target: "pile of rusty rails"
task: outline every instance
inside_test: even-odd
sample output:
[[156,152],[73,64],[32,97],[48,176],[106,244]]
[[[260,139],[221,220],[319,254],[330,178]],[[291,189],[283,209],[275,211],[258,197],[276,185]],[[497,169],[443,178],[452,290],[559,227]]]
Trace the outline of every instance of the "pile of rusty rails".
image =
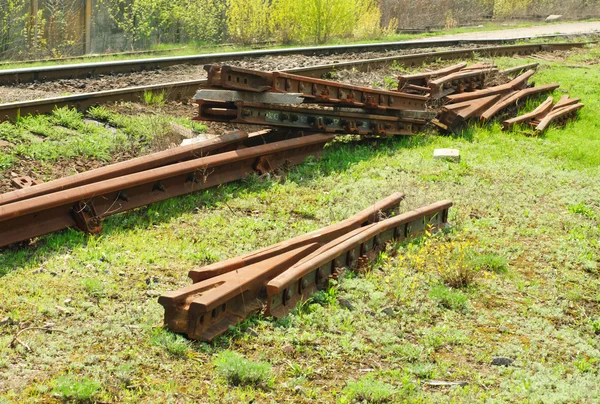
[[371,137],[382,137],[400,135],[413,135],[424,127],[436,114],[427,108],[428,96],[409,94],[404,92],[379,90],[281,72],[265,72],[229,66],[209,65],[205,67],[208,73],[207,85],[211,88],[198,91],[194,99],[198,106],[197,120],[266,126],[316,132],[339,134],[352,134]]
[[329,134],[313,134],[305,136],[298,132],[279,132],[267,130],[250,134],[240,131],[230,132],[220,137],[178,147],[44,183],[26,177],[13,179],[13,183],[20,189],[0,195],[0,247],[4,247],[67,228],[75,228],[88,233],[96,234],[102,231],[102,218],[160,201],[238,180],[254,173],[261,174],[299,164],[309,156],[318,157],[327,143],[335,137]]
[[[575,116],[576,112],[583,107],[579,99],[565,96],[554,105],[551,95],[533,111],[523,115],[507,119],[507,115],[516,113],[518,106],[530,98],[538,97],[542,94],[551,92],[560,87],[558,83],[536,86],[528,81],[535,74],[536,63],[498,71],[497,66],[480,64],[467,67],[464,63],[440,70],[400,77],[399,80],[403,87],[415,92],[417,88],[429,91],[433,100],[442,104],[437,117],[431,122],[444,131],[459,133],[467,127],[469,122],[476,121],[483,123],[489,122],[498,117],[504,117],[503,130],[510,130],[517,124],[531,125],[536,135],[544,132],[552,122],[563,123]],[[486,85],[490,81],[503,82],[492,86]],[[519,76],[512,78],[515,73]]]
[[[207,81],[203,79],[155,84],[84,93],[76,93],[64,96],[0,104],[0,121],[11,120],[30,114],[51,113],[55,107],[72,107],[84,112],[88,107],[106,103],[122,101],[139,102],[147,92],[162,92],[166,101],[186,101],[193,97],[199,87],[206,87]],[[454,49],[359,60],[287,69],[282,72],[320,78],[332,72],[347,69],[362,71],[369,71],[374,68],[393,64],[408,67],[418,66],[424,63],[445,60],[468,59],[476,56],[489,57],[520,55],[566,50],[585,46],[592,42],[565,42],[567,43],[527,44]],[[118,63],[109,62],[86,64],[72,66],[66,65],[14,70],[0,72],[0,82],[7,84],[59,79],[86,78],[99,74],[113,74],[119,72],[119,68],[125,69],[121,72],[134,72],[158,68],[157,61],[153,59],[147,60],[135,60]],[[244,57],[256,57],[266,55],[253,52],[244,55],[240,54],[230,55],[223,54],[198,57],[168,58],[160,62],[160,67],[186,63],[201,64],[222,62],[226,60],[234,60]],[[362,46],[332,47],[330,52],[340,52],[350,48],[357,52],[363,50]],[[277,54],[286,50],[268,51],[268,54]],[[380,50],[392,49],[383,43]]]
[[448,215],[452,202],[442,201],[400,214],[399,205],[405,195],[396,193],[350,218],[329,226],[241,256],[192,270],[188,274],[194,284],[159,296],[159,302],[165,309],[164,322],[168,329],[174,332],[185,334],[188,338],[209,341],[222,334],[254,313],[262,311],[268,316],[279,318],[286,316],[299,302],[307,300],[311,295],[327,287],[329,280],[338,276],[345,270],[367,269],[366,264],[389,244],[406,240],[427,232],[435,231],[448,225]]

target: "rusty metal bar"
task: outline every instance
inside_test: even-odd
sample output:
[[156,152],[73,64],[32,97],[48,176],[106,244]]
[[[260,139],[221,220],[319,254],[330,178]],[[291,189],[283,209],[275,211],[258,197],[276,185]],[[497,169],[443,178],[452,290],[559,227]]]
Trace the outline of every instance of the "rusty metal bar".
[[256,172],[256,166],[261,162],[260,158],[268,157],[270,167],[275,168],[284,164],[300,164],[308,155],[318,155],[325,144],[333,139],[333,135],[317,134],[214,155],[109,179],[92,184],[85,185],[0,206],[0,246],[8,245],[69,227],[74,227],[93,234],[101,231],[101,218],[145,205],[240,179],[251,173]]
[[538,125],[534,128],[538,132],[544,132],[547,128],[552,122],[563,121],[568,119],[574,115],[578,110],[584,107],[584,104],[578,103],[579,104],[565,106],[556,110],[552,111],[548,114],[538,123],[534,121],[532,122]]
[[500,73],[504,75],[520,74],[525,71],[530,70],[536,70],[539,65],[539,63],[529,63],[531,64],[527,64],[514,67],[501,70]]
[[467,71],[462,71],[445,76],[429,82],[429,86],[431,90],[430,94],[433,99],[438,99],[453,93],[461,93],[467,91],[472,91],[483,88],[487,74],[498,71],[495,67],[488,69],[482,69]]
[[92,183],[168,165],[175,163],[203,157],[215,152],[220,152],[233,150],[249,136],[244,131],[233,131],[222,136],[193,144],[174,148],[88,171],[41,184],[37,186],[18,190],[0,195],[0,206],[26,199],[61,191]]
[[483,62],[479,62],[465,67],[461,70],[464,71],[480,70],[484,69],[487,70],[492,69],[497,67],[495,64]]
[[401,118],[392,116],[342,112],[330,110],[291,107],[253,103],[198,100],[199,112],[195,120],[215,121],[255,125],[265,125],[279,127],[284,127],[319,132],[345,134],[354,134],[366,136],[377,136],[412,135],[424,127],[426,121],[421,119]]
[[554,111],[565,106],[576,104],[580,102],[580,98],[571,98],[567,95],[563,95],[560,100],[553,106],[552,111]]
[[222,274],[230,272],[275,256],[284,252],[315,242],[322,244],[342,236],[342,235],[367,224],[374,223],[398,213],[400,203],[404,198],[404,194],[397,192],[351,217],[338,223],[285,241],[239,257],[233,258],[196,269],[192,269],[188,275],[194,283],[202,281]]
[[208,65],[204,67],[208,72],[207,82],[210,87],[218,87],[233,90],[257,92],[296,93],[305,98],[305,102],[321,103],[380,110],[425,110],[428,97],[399,92],[380,90],[357,86],[281,72],[265,72],[229,66]]
[[501,94],[497,94],[460,103],[443,106],[438,120],[446,126],[445,130],[450,130],[456,134],[466,127],[468,119],[478,117],[492,105],[500,100]]
[[448,212],[453,203],[449,201],[442,201],[356,230],[353,234],[335,240],[323,246],[294,266],[280,275],[270,280],[267,285],[267,305],[266,314],[279,318],[288,314],[296,305],[300,301],[305,300],[316,291],[325,287],[328,279],[335,276],[344,268],[354,268],[363,260],[373,257],[387,243],[391,241],[402,241],[420,234],[430,226],[434,229],[447,225]]
[[503,100],[500,101],[484,112],[481,115],[480,119],[483,121],[490,119],[503,110],[524,98],[539,94],[546,92],[552,91],[560,86],[557,84],[549,84],[536,87],[533,87],[521,90]]
[[503,123],[503,130],[511,130],[515,124],[527,122],[537,118],[541,118],[545,116],[552,110],[553,104],[553,97],[549,96],[548,98],[532,111],[529,113],[521,115],[511,119],[505,120]]
[[460,94],[452,94],[445,97],[447,100],[453,103],[457,103],[475,99],[482,97],[499,94],[505,94],[511,91],[526,88],[528,79],[536,72],[533,70],[528,70],[528,71],[520,75],[508,83],[471,92],[468,92]]
[[398,88],[400,89],[404,88],[408,84],[420,86],[427,86],[429,81],[434,78],[442,77],[461,70],[467,66],[467,62],[461,62],[461,63],[444,68],[428,72],[425,72],[407,75],[402,75],[398,76]]
[[[263,308],[267,300],[267,286],[272,280],[284,275],[294,266],[312,256],[324,244],[319,242],[308,242],[301,246],[296,245],[288,249],[228,272],[219,274],[173,292],[168,292],[159,298],[159,302],[165,309],[165,323],[171,331],[186,334],[189,338],[209,341],[228,330],[230,326],[238,324],[249,315]],[[344,240],[344,246],[356,248],[355,244],[351,245],[347,241],[355,243],[366,254],[393,239],[401,240],[424,231],[426,223],[438,227],[446,223],[450,202],[443,202],[405,214],[351,230],[346,234],[342,233],[337,240]],[[374,246],[372,241],[365,239],[348,238],[358,233],[366,234],[379,240],[380,244]],[[324,245],[339,245],[334,240]],[[330,251],[325,251],[316,258],[327,255]]]
[[159,297],[158,302],[165,308],[165,318],[164,322],[171,331],[186,334],[188,338],[209,341],[228,330],[230,326],[237,325],[252,313],[260,310],[264,304],[264,291],[266,282],[286,270],[302,257],[318,248],[318,243],[310,243],[232,272],[226,273],[191,285],[173,292],[169,292]]

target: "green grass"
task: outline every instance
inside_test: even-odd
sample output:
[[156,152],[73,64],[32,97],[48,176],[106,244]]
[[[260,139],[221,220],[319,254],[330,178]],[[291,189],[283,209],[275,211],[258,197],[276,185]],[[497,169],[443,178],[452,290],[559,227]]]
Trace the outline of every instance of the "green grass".
[[[171,123],[176,122],[191,128],[197,133],[205,131],[207,126],[185,119],[172,117],[160,112],[129,114],[120,113],[127,110],[127,104],[109,107],[103,106],[93,107],[84,114],[66,107],[55,109],[51,115],[39,115],[22,117],[15,123],[4,122],[0,124],[0,140],[9,142],[11,146],[2,150],[0,156],[0,170],[4,170],[4,176],[8,178],[10,169],[18,171],[21,164],[25,166],[25,171],[29,171],[31,166],[40,180],[57,173],[54,163],[72,159],[81,161],[94,160],[102,164],[116,160],[147,153],[156,149],[164,149],[172,143],[180,141],[176,136],[172,137]],[[165,103],[160,93],[151,95],[150,105],[158,109]],[[89,118],[97,122],[88,122]]]
[[388,384],[373,379],[368,376],[357,381],[349,381],[344,391],[348,400],[358,402],[375,404],[391,402],[393,397],[394,397],[395,391],[394,387]]
[[66,400],[72,400],[78,402],[88,402],[100,389],[100,384],[92,380],[85,379],[79,380],[75,378],[67,376],[63,376],[56,379],[56,384],[52,392],[55,395]]
[[460,292],[454,291],[450,288],[443,285],[435,285],[431,290],[428,295],[429,298],[437,302],[441,306],[452,310],[459,311],[465,311],[468,307],[468,300],[467,296]]
[[155,93],[150,90],[146,90],[148,91],[144,91],[142,98],[143,102],[147,105],[154,106],[160,106],[164,105],[165,101],[165,92],[163,91],[156,93]]
[[271,367],[268,363],[254,362],[244,358],[235,352],[226,350],[218,355],[215,359],[215,367],[216,373],[224,378],[230,383],[235,386],[244,385],[257,385],[266,383],[272,378],[272,371]]
[[[323,157],[294,168],[283,178],[250,178],[105,219],[102,235],[90,236],[71,230],[41,237],[31,246],[0,252],[0,318],[12,319],[0,328],[0,400],[16,402],[46,402],[62,398],[55,390],[58,379],[67,375],[74,381],[92,380],[100,386],[90,400],[101,402],[347,402],[368,393],[371,382],[392,393],[390,402],[540,402],[563,403],[600,401],[600,350],[600,300],[598,270],[600,261],[599,188],[600,176],[600,71],[589,63],[598,60],[598,46],[561,62],[544,62],[535,77],[537,85],[557,81],[570,96],[582,98],[585,105],[577,120],[535,138],[519,132],[502,132],[499,123],[475,128],[466,137],[425,134],[412,138],[357,142],[339,141],[327,147]],[[186,274],[192,268],[252,251],[346,218],[396,190],[406,193],[403,211],[443,199],[453,200],[449,228],[441,233],[387,249],[364,275],[346,276],[278,322],[258,314],[211,343],[190,342],[161,328],[164,313],[155,296],[190,284]],[[247,361],[271,370],[259,381],[236,386],[217,365],[225,357],[233,373],[245,374]],[[444,269],[471,268],[478,274],[465,288],[451,288],[444,283]],[[39,327],[49,323],[60,332],[28,331],[19,338],[33,350],[10,344],[21,323]],[[459,164],[432,159],[434,148],[459,148],[462,160]],[[468,382],[466,387],[430,388],[423,383],[430,379]],[[490,366],[493,357],[514,358],[512,367]],[[503,67],[524,63],[524,59],[502,58],[496,61]],[[101,113],[109,120],[125,120],[120,114]],[[7,128],[16,143],[25,135]],[[339,304],[342,298],[352,303],[352,311]],[[151,142],[150,138],[139,137],[139,144]],[[564,92],[558,89],[553,95],[558,100]]]

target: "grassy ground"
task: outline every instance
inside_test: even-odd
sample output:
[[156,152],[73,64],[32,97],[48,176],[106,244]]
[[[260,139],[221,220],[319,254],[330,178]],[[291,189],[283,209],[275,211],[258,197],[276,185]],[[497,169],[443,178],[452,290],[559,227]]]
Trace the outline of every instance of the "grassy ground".
[[[38,66],[46,66],[83,63],[104,62],[162,57],[187,56],[191,55],[227,52],[246,51],[258,48],[249,46],[228,44],[224,45],[213,45],[197,44],[192,42],[184,45],[162,44],[153,48],[157,53],[149,55],[120,55],[104,56],[98,55],[87,58],[59,61],[47,61],[9,64],[0,66],[0,70],[7,69],[26,68]],[[384,37],[377,40],[366,40],[358,41],[346,39],[335,39],[321,46],[400,41],[423,38],[472,32],[493,31],[534,26],[543,23],[539,21],[518,21],[514,22],[485,22],[482,27],[465,27],[413,34],[396,34]],[[310,46],[305,44],[289,44],[285,45],[270,45],[261,46],[260,49],[275,49],[291,47]],[[561,21],[553,24],[565,23],[567,21]]]
[[[320,161],[312,160],[291,170],[284,178],[249,179],[108,218],[103,235],[90,237],[72,230],[44,237],[33,246],[0,254],[0,395],[0,402],[48,402],[66,400],[113,402],[394,402],[598,402],[600,398],[600,320],[598,282],[600,255],[600,88],[599,47],[557,63],[545,62],[534,78],[537,83],[561,82],[555,98],[567,93],[586,103],[577,121],[562,129],[553,128],[542,137],[500,132],[500,124],[474,129],[458,138],[425,134],[414,138],[372,142],[331,144]],[[442,199],[453,199],[452,226],[446,233],[399,246],[382,254],[368,275],[348,275],[280,322],[257,316],[209,344],[187,341],[160,328],[163,311],[156,301],[159,294],[189,284],[186,275],[190,268],[243,253],[340,220],[395,191],[406,192],[405,210]],[[463,156],[460,164],[433,160],[434,148],[457,147]],[[424,382],[431,379],[466,382],[464,387],[431,387]],[[30,329],[11,346],[18,329],[30,326],[54,330]],[[523,61],[504,57],[496,61],[503,67]],[[448,287],[464,277],[471,281],[464,287]],[[509,366],[491,365],[500,356]]]
[[174,144],[178,145],[183,138],[173,131],[173,124],[189,128],[189,134],[203,132],[207,127],[188,118],[176,117],[165,113],[164,109],[172,107],[164,105],[163,97],[160,93],[147,95],[144,104],[127,104],[93,107],[84,114],[68,108],[55,109],[51,115],[39,115],[22,117],[14,123],[6,122],[0,123],[0,155],[0,192],[5,192],[10,179],[14,174],[25,175],[44,181],[73,174],[113,162],[125,160],[154,151],[162,150]]

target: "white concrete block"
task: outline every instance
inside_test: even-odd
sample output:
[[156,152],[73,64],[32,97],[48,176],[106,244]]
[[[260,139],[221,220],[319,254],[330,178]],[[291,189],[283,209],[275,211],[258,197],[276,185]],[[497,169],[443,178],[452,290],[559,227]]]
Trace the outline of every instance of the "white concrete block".
[[443,159],[455,161],[460,161],[460,153],[458,149],[452,149],[446,148],[444,149],[435,149],[433,154],[434,158],[439,159]]

